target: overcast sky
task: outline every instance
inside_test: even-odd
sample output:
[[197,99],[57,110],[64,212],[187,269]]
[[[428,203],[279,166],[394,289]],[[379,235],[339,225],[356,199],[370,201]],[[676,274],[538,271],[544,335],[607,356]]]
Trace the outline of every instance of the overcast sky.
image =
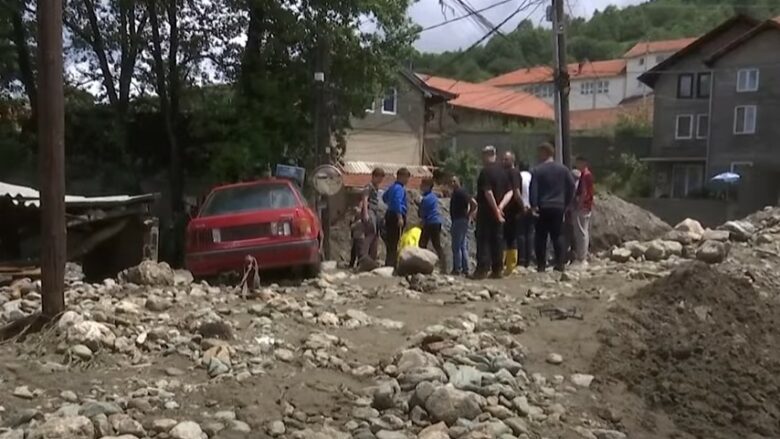
[[[415,45],[419,50],[427,52],[439,52],[467,47],[482,37],[487,31],[468,19],[464,19],[436,29],[424,32]],[[450,10],[443,12],[439,0],[419,0],[409,11],[410,15],[416,23],[424,27],[436,24],[464,13],[458,10],[454,13]],[[602,9],[611,4],[622,6],[641,3],[647,0],[568,0],[572,11],[579,16],[589,16],[597,9]],[[508,3],[487,11],[482,14],[494,24],[498,24],[509,15],[514,12],[522,0],[513,0]],[[510,31],[523,19],[528,17],[531,10],[520,13],[503,27],[503,31]],[[473,7],[478,10],[495,3],[499,0],[468,0]],[[537,23],[544,17],[545,7],[539,7],[532,17]],[[444,3],[453,4],[450,0]]]

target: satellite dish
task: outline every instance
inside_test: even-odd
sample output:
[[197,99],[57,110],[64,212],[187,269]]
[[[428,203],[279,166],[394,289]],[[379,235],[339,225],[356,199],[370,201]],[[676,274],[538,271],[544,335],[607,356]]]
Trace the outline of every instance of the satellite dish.
[[332,196],[337,194],[343,187],[343,181],[341,172],[334,165],[321,165],[314,170],[311,178],[313,187],[317,193],[326,196]]

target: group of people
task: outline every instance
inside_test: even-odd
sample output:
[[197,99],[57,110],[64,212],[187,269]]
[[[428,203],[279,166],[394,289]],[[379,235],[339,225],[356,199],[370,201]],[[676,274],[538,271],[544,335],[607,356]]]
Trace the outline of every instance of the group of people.
[[[545,271],[550,261],[555,270],[563,271],[567,263],[586,264],[589,246],[590,220],[594,196],[594,180],[585,157],[577,157],[572,171],[554,160],[555,150],[551,144],[545,143],[538,147],[538,164],[530,170],[525,164],[517,164],[514,153],[506,152],[499,163],[496,148],[489,145],[482,150],[483,165],[477,180],[477,192],[474,197],[463,187],[458,176],[452,176],[449,183],[451,195],[450,204],[452,263],[452,274],[469,275],[468,231],[471,223],[475,221],[475,235],[477,247],[477,266],[471,277],[478,279],[503,277],[520,265],[527,267],[534,262],[538,271]],[[354,241],[350,266],[359,263],[362,267],[376,265],[378,245],[381,237],[386,243],[386,266],[395,266],[398,258],[398,245],[407,223],[408,202],[406,186],[411,175],[407,168],[400,168],[397,173],[395,182],[387,188],[381,196],[386,208],[385,215],[380,214],[380,186],[386,177],[383,169],[374,169],[370,182],[364,190],[353,227],[353,237],[361,236]],[[431,244],[438,255],[442,272],[447,268],[442,242],[443,218],[432,179],[424,179],[421,185],[422,197],[419,203],[420,231],[419,246],[425,248]],[[553,256],[548,258],[547,243],[552,242]]]

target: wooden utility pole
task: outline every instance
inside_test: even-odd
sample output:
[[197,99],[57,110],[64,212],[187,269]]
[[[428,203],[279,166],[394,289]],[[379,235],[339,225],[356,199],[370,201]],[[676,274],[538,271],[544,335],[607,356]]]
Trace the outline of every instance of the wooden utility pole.
[[570,81],[566,53],[566,45],[564,0],[552,0],[552,23],[554,42],[554,51],[555,65],[554,74],[555,96],[556,136],[556,160],[563,163],[568,167],[571,163],[570,124],[569,103]]
[[64,310],[64,276],[66,256],[65,189],[64,158],[64,101],[63,76],[62,0],[38,0],[37,7],[38,37],[38,144],[41,227],[41,241],[42,317],[52,319]]
[[[314,133],[316,148],[316,165],[330,164],[331,151],[330,146],[330,119],[327,98],[327,79],[329,67],[329,49],[326,37],[320,33],[318,38],[315,62],[314,82],[315,88],[315,102]],[[321,215],[321,221],[323,233],[323,248],[325,259],[331,259],[330,226],[330,213],[328,207],[328,197],[318,196],[319,205],[318,209]]]

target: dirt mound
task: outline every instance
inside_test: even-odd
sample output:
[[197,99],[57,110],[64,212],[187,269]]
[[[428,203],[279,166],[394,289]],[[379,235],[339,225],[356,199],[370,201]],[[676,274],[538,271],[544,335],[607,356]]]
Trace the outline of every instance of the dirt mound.
[[683,267],[643,288],[626,305],[615,310],[609,326],[599,332],[604,344],[592,367],[603,376],[622,381],[654,408],[666,411],[679,428],[697,437],[718,438],[736,438],[780,437],[780,351],[776,348],[780,339],[780,307],[760,297],[747,281],[730,277],[700,263],[694,263]]
[[597,194],[594,204],[594,208],[591,221],[591,251],[602,251],[629,241],[649,241],[661,237],[673,228],[653,214],[616,196],[609,194]]

